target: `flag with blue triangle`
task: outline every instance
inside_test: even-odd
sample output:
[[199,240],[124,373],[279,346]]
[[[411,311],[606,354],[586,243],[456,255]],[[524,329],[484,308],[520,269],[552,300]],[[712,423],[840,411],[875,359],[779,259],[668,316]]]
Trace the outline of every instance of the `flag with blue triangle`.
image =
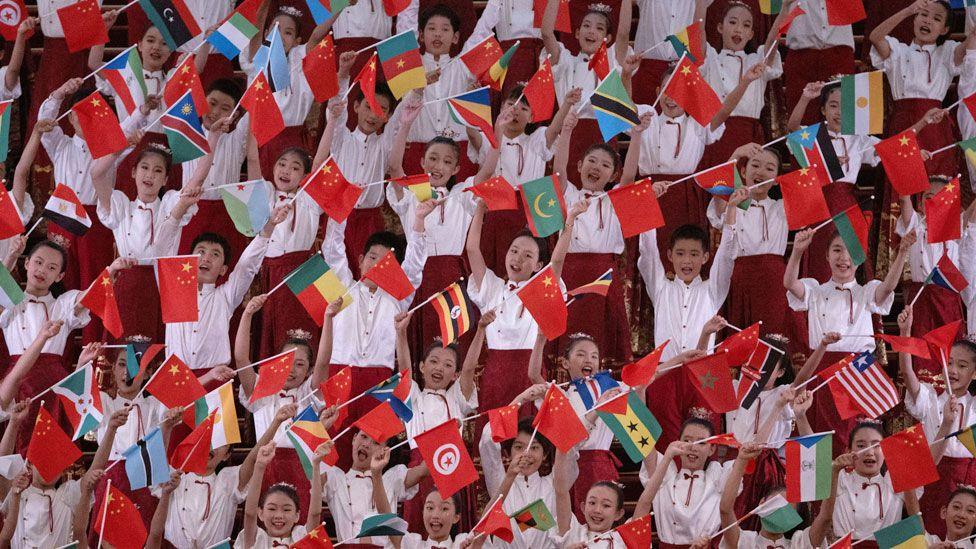
[[373,397],[382,402],[389,402],[391,407],[396,415],[405,423],[413,419],[413,412],[409,400],[410,389],[412,382],[410,370],[407,369],[401,372],[398,372],[385,381],[368,390],[366,394]]

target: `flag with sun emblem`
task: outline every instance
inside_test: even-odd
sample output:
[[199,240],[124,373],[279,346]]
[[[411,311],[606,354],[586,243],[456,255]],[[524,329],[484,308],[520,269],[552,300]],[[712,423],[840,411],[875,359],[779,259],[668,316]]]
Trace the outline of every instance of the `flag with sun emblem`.
[[58,396],[65,414],[72,427],[72,440],[78,440],[89,432],[97,429],[103,418],[103,410],[98,385],[98,381],[91,362],[66,377],[53,387],[52,391]]
[[421,455],[429,470],[435,485],[443,498],[449,498],[459,490],[477,481],[479,476],[460,434],[458,423],[455,419],[449,419],[443,423],[418,435],[414,439]]
[[166,112],[160,119],[172,154],[173,162],[177,164],[196,159],[209,154],[210,150],[207,140],[203,133],[203,128],[190,91],[186,91]]
[[161,257],[156,259],[155,272],[159,291],[162,319],[164,323],[197,322],[199,315],[197,297],[199,257],[194,254],[184,256]]
[[559,280],[549,264],[516,293],[526,309],[536,321],[539,329],[550,341],[565,333],[567,326],[567,308]]
[[546,237],[555,233],[562,229],[565,223],[566,213],[566,208],[562,193],[553,175],[543,177],[527,182],[520,187],[524,210],[530,230],[537,237]]

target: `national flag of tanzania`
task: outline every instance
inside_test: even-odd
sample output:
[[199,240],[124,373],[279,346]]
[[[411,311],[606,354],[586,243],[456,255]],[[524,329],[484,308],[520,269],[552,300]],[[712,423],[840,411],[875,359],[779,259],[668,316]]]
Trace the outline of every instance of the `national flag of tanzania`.
[[640,123],[636,107],[627,92],[623,84],[618,70],[614,70],[599,84],[590,99],[604,140],[608,142],[620,133],[628,130]]
[[125,467],[131,490],[135,490],[149,486],[153,486],[169,480],[171,472],[160,427],[156,427],[142,439],[124,451]]
[[629,458],[635,463],[639,463],[654,449],[656,442],[662,434],[662,428],[656,419],[639,397],[636,392],[630,391],[626,398],[626,413],[620,414],[613,413],[597,408],[597,414],[610,428],[627,453]]
[[571,381],[572,385],[576,390],[583,404],[587,410],[592,409],[601,396],[606,392],[620,386],[618,382],[612,378],[609,371],[603,370],[589,377],[576,379]]
[[248,237],[255,237],[270,219],[271,213],[269,184],[263,180],[254,180],[239,183],[233,186],[220,188],[220,193],[228,214],[234,223],[236,229],[242,234]]
[[209,144],[203,133],[203,128],[192,97],[192,92],[187,91],[179,100],[167,109],[166,113],[162,116],[161,121],[170,148],[172,152],[173,163],[181,163],[199,158],[210,153]]
[[290,88],[290,68],[277,22],[269,36],[254,55],[254,67],[260,67],[261,71],[265,73],[272,93]]

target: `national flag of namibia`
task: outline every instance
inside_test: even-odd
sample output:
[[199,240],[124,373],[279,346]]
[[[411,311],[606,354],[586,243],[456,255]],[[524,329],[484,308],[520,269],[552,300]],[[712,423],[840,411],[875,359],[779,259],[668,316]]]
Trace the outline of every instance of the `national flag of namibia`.
[[416,37],[411,29],[380,42],[375,46],[388,85],[397,100],[401,99],[409,90],[426,87],[426,76]]
[[541,531],[547,531],[556,525],[551,513],[542,499],[539,499],[514,512],[510,517],[516,520],[520,531],[524,532],[530,528],[534,528]]
[[322,325],[326,308],[332,301],[343,296],[343,309],[352,301],[348,291],[320,254],[315,254],[286,277],[286,284],[316,323]]
[[967,448],[974,457],[976,457],[976,424],[967,427],[948,436],[955,436],[959,441],[963,445]]
[[172,155],[173,163],[181,163],[199,158],[210,153],[208,141],[204,135],[201,120],[196,110],[191,91],[188,91],[162,115],[161,121]]
[[517,42],[507,50],[488,70],[485,74],[486,84],[490,86],[492,90],[501,91],[511,60],[520,45]]
[[627,92],[623,84],[618,70],[614,70],[599,84],[590,98],[604,141],[608,142],[621,132],[626,131],[640,123],[636,107]]
[[920,516],[916,514],[875,532],[874,537],[877,542],[879,549],[926,549],[928,545]]
[[489,141],[494,149],[499,147],[492,123],[489,90],[487,86],[447,99],[452,117],[456,122],[480,130]]
[[626,451],[629,457],[634,463],[638,463],[650,454],[662,433],[662,428],[656,419],[639,397],[636,392],[632,391],[626,397],[626,413],[619,414],[606,411],[600,406],[596,411],[599,417],[607,424]]
[[470,329],[474,312],[464,288],[459,283],[455,283],[432,299],[431,303],[439,318],[442,341],[442,345],[446,346],[455,341]]

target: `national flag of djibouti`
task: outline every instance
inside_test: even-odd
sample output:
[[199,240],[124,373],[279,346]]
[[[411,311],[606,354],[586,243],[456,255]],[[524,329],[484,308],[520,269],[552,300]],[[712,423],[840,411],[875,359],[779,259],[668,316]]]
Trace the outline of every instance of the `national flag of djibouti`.
[[228,214],[234,223],[236,229],[242,234],[248,237],[253,237],[257,235],[270,218],[271,214],[269,184],[263,180],[252,180],[221,188],[220,194]]
[[879,134],[883,132],[884,120],[883,70],[869,72],[841,77],[841,133],[848,135],[858,135]]
[[789,439],[785,444],[786,464],[786,491],[788,502],[802,502],[823,500],[830,496],[832,480],[832,439],[833,431]]

